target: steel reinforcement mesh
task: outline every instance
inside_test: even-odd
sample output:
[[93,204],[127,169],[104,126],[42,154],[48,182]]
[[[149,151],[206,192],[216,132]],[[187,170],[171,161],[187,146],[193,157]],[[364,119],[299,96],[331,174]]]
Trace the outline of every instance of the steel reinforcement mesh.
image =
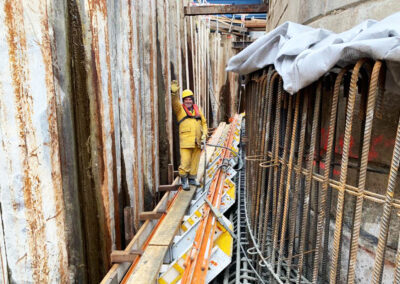
[[399,208],[397,175],[400,159],[400,125],[398,121],[399,104],[384,92],[386,70],[384,62],[361,59],[354,65],[343,68],[336,68],[316,82],[293,95],[284,92],[282,79],[272,66],[250,75],[246,87],[245,99],[246,121],[246,205],[252,235],[257,243],[256,248],[258,252],[250,257],[265,282],[292,283],[359,283],[367,280],[373,283],[400,281],[400,258],[397,250],[399,235]]

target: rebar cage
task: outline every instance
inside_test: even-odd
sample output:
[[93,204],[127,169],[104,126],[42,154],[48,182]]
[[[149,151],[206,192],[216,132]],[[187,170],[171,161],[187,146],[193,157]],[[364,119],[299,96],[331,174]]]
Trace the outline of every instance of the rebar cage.
[[317,81],[292,96],[284,91],[282,79],[275,69],[271,66],[250,75],[245,91],[246,131],[246,199],[252,234],[255,238],[260,253],[253,257],[260,275],[267,281],[294,283],[361,283],[400,282],[400,259],[398,251],[400,202],[398,194],[397,176],[400,158],[400,125],[398,119],[400,100],[385,93],[386,68],[384,62],[361,59],[354,65],[343,68],[335,68]]

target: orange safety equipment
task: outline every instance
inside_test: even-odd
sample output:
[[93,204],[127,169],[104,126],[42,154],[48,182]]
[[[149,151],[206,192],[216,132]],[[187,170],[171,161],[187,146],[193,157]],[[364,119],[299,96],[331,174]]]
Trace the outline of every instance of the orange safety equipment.
[[[193,104],[193,111],[190,111],[183,103],[182,106],[185,112],[186,112],[186,116],[184,117],[179,121],[178,120],[178,125],[183,121],[186,119],[190,118],[198,120],[201,120],[201,117],[200,112],[197,105],[195,104]],[[193,112],[194,110],[194,114]]]
[[195,105],[193,107],[193,112],[187,109],[185,110],[184,106],[180,102],[178,92],[172,92],[172,104],[173,110],[176,116],[179,123],[180,148],[190,148],[201,147],[202,138],[207,136],[208,129],[207,125],[206,120],[200,109]]

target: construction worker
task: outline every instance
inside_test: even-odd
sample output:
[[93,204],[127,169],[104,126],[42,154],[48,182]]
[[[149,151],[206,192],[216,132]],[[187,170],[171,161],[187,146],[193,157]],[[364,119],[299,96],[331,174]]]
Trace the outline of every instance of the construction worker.
[[199,108],[194,102],[193,92],[191,90],[187,89],[182,92],[182,104],[180,103],[179,96],[179,86],[178,82],[174,80],[171,84],[172,102],[172,107],[178,121],[179,129],[180,153],[181,159],[181,163],[179,167],[179,174],[181,178],[182,188],[185,190],[189,190],[189,185],[200,186],[199,182],[196,180],[198,167],[201,151],[201,143],[206,140],[208,128],[206,120]]

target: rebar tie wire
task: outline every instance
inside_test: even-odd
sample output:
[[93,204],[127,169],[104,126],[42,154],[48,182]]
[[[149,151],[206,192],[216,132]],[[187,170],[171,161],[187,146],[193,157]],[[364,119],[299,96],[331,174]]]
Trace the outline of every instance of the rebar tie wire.
[[[251,230],[250,225],[248,218],[247,208],[246,199],[244,199],[244,206],[245,218],[248,231],[249,234],[252,241],[257,252],[257,253],[261,259],[261,260],[279,284],[283,284],[283,283],[280,278],[274,271],[270,264],[268,264],[268,263],[262,254],[258,247],[259,245],[255,239]],[[244,251],[246,259],[247,257],[247,256],[245,252]],[[249,263],[252,268],[254,267]],[[255,273],[258,275],[256,271]],[[261,280],[263,283],[265,282]]]

